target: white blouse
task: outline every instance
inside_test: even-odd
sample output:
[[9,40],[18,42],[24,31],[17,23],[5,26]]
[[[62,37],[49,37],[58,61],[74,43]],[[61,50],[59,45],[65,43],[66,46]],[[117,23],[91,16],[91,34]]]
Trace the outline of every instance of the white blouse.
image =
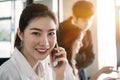
[[[51,67],[50,66],[49,61],[47,59],[43,61],[39,61],[38,74],[38,75],[36,74],[28,62],[22,54],[16,47],[10,59],[4,63],[4,64],[0,66],[0,80],[55,80],[55,76],[54,72],[53,72]],[[73,74],[71,66],[68,64],[65,71],[65,80],[76,80]]]
[[[38,75],[36,74],[30,65],[25,58],[17,48],[15,48],[15,49],[12,56],[11,56],[10,60],[9,60],[4,64],[0,67],[0,78],[1,80],[53,80],[53,76],[52,71],[49,64],[44,62],[43,64],[43,62],[39,62],[38,73]],[[15,75],[13,78],[13,79],[8,79],[10,76],[10,78],[14,75],[11,74],[17,75],[16,77],[19,76],[19,79],[16,78],[14,79]],[[9,69],[13,70],[12,73],[8,72],[11,71]],[[6,77],[3,75],[6,75],[7,77],[8,78],[4,79]],[[7,72],[6,74],[4,74],[6,70]],[[16,73],[17,71],[17,74],[14,74],[14,72]],[[4,76],[4,78],[2,77]],[[13,65],[15,66],[12,66]]]

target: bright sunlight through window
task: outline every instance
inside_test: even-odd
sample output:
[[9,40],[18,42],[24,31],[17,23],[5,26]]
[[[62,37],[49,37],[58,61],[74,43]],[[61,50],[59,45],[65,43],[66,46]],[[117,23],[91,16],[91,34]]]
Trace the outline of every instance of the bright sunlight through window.
[[115,6],[114,2],[115,4],[114,0],[97,0],[97,17],[98,21],[97,19],[98,23],[97,21],[98,31],[98,56],[99,56],[98,58],[99,68],[102,68],[104,66],[114,66],[116,69],[117,64],[117,60],[116,47],[116,36],[115,21]]

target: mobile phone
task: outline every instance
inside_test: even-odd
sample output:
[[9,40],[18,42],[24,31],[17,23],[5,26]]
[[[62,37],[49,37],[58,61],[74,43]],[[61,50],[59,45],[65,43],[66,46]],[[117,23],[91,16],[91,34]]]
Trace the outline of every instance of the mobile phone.
[[[53,61],[53,65],[54,67],[58,66],[59,62],[55,60],[59,57],[58,56],[54,55],[60,51],[56,50],[53,49],[52,53]],[[58,44],[56,42],[55,48],[59,47],[58,46]]]

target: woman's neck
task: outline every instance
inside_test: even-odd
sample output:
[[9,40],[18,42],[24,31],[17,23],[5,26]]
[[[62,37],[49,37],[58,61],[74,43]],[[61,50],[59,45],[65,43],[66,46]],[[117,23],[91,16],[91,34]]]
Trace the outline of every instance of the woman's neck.
[[39,61],[35,59],[30,56],[25,54],[25,52],[24,54],[22,50],[21,52],[28,62],[32,68],[35,72],[37,75],[38,73],[38,67]]
[[34,71],[38,76],[38,69],[39,61],[32,67]]

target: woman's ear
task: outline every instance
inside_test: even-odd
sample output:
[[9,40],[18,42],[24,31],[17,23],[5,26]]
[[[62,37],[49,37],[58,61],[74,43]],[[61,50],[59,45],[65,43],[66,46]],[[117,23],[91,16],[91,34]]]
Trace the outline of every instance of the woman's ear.
[[22,42],[23,40],[23,34],[18,27],[17,32],[18,36],[21,40]]

